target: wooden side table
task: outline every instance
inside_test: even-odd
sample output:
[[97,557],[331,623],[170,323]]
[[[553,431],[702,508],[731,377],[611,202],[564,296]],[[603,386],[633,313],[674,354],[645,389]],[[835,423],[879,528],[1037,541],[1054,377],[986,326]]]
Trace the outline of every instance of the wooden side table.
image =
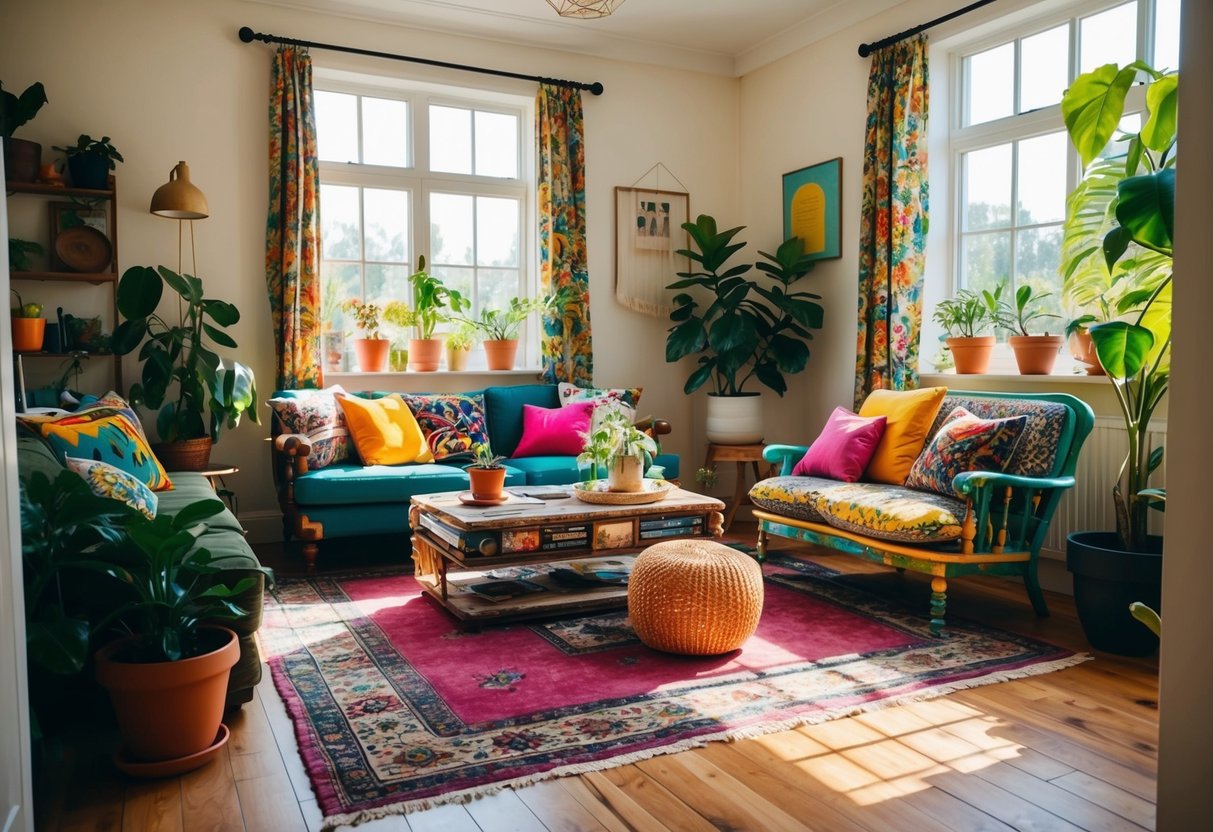
[[751,504],[746,486],[746,463],[750,464],[754,473],[755,481],[774,475],[775,465],[766,465],[762,455],[766,445],[762,443],[743,445],[732,445],[709,443],[704,468],[713,468],[717,463],[732,462],[736,463],[736,478],[735,493],[726,510],[724,526],[725,531],[730,529],[738,509],[743,504]]
[[239,517],[238,501],[235,493],[226,486],[225,477],[239,473],[240,469],[238,466],[214,461],[210,461],[206,468],[198,472],[208,479],[217,496],[227,503],[234,516]]

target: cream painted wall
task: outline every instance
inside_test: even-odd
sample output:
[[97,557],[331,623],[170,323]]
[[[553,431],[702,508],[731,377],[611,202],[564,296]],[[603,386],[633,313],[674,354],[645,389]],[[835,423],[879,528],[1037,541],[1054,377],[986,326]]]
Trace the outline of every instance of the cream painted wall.
[[[189,161],[194,180],[208,195],[212,216],[196,224],[199,272],[211,294],[235,303],[244,315],[234,332],[241,360],[255,368],[263,398],[273,388],[274,356],[262,265],[266,206],[266,117],[271,50],[263,44],[242,45],[235,34],[242,24],[260,31],[549,76],[604,82],[604,96],[585,96],[590,273],[597,384],[645,387],[641,410],[669,419],[675,427],[666,447],[685,456],[692,453],[693,404],[681,394],[683,370],[664,363],[664,322],[623,309],[613,299],[613,187],[631,184],[660,160],[690,189],[693,210],[711,210],[727,220],[738,218],[738,80],[499,44],[230,0],[202,3],[185,0],[45,0],[6,16],[0,31],[0,79],[18,90],[37,79],[45,83],[50,103],[19,135],[43,143],[45,160],[53,157],[49,145],[71,143],[80,132],[109,135],[128,161],[118,167],[120,266],[176,262],[176,230],[171,223],[146,213],[150,196],[179,158]],[[254,540],[276,536],[278,512],[271,485],[264,426],[246,425],[223,437],[214,458],[239,462],[243,472],[230,480]],[[533,94],[533,84],[319,51],[313,53],[317,65]],[[45,232],[41,217],[21,216],[13,225],[34,238]],[[31,291],[64,304],[42,286]],[[127,362],[127,383],[134,377],[135,363]]]

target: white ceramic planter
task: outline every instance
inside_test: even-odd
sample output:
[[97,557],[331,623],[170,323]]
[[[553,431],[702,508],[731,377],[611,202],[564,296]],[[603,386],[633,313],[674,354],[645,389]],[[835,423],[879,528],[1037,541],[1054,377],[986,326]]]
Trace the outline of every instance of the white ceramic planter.
[[762,398],[759,393],[750,393],[737,396],[718,396],[710,393],[708,397],[706,434],[708,441],[717,444],[753,444],[761,441],[764,435],[763,424]]

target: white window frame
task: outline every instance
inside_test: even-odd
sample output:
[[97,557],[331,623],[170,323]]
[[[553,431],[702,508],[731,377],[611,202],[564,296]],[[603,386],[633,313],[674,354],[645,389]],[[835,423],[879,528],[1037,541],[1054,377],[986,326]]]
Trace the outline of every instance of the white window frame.
[[[405,264],[411,273],[420,254],[426,256],[427,266],[431,263],[429,193],[436,192],[517,198],[520,206],[519,289],[521,298],[539,294],[536,170],[535,166],[534,103],[522,96],[485,89],[466,89],[420,81],[362,76],[339,70],[315,69],[314,90],[397,100],[408,103],[410,140],[407,168],[321,160],[319,167],[321,184],[404,191],[408,193],[410,223],[407,241],[412,263]],[[517,118],[518,179],[429,171],[429,105],[457,107],[474,111],[508,114]],[[539,369],[541,328],[533,315],[520,330],[520,365],[526,370]],[[470,358],[469,371],[483,371],[483,354],[477,349]],[[466,314],[473,315],[479,312],[473,289],[473,308]],[[359,112],[359,151],[361,155],[362,121]],[[406,290],[399,298],[409,303],[412,297]],[[473,161],[475,121],[472,117]],[[469,268],[476,270],[484,268],[473,263]]]

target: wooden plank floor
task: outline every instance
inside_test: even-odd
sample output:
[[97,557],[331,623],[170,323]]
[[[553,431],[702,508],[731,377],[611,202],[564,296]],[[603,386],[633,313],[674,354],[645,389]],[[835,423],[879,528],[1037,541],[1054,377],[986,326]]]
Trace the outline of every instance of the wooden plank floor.
[[[578,777],[560,778],[458,804],[362,825],[360,831],[505,832],[509,830],[823,830],[849,832],[892,830],[1137,830],[1154,828],[1157,724],[1157,663],[1097,654],[1094,661],[1047,675],[1003,683],[734,743],[722,743]],[[296,749],[292,728],[267,672],[254,700],[228,721],[233,737],[216,762],[180,778],[147,782],[125,781],[106,760],[113,736],[92,737],[77,744],[42,805],[40,830],[317,830],[323,821]],[[1069,598],[1050,594],[1051,618],[1036,619],[1019,583],[984,578],[951,581],[948,612],[1087,651]],[[929,587],[916,575],[897,585],[895,573],[849,558],[783,542],[775,548],[849,572],[866,572],[926,611]],[[347,553],[322,552],[322,565],[344,571],[386,564],[365,544]],[[298,573],[301,563],[278,546],[257,548],[260,557],[282,575]],[[743,540],[753,527],[738,523],[730,537]]]

